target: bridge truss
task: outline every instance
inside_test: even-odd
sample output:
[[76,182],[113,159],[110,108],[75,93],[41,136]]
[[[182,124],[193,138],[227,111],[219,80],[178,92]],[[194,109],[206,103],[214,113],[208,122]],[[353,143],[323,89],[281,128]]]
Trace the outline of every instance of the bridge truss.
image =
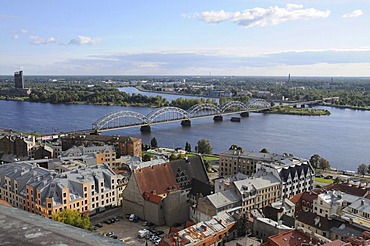
[[163,107],[153,111],[146,116],[140,113],[132,111],[118,111],[110,113],[102,117],[92,124],[92,129],[98,131],[106,130],[125,127],[141,125],[149,125],[155,123],[185,120],[189,120],[192,118],[214,116],[232,112],[245,112],[256,111],[270,108],[272,106],[267,101],[260,99],[253,99],[248,103],[244,103],[237,101],[231,101],[219,106],[212,104],[206,104],[208,103],[194,105],[186,111],[177,107]]

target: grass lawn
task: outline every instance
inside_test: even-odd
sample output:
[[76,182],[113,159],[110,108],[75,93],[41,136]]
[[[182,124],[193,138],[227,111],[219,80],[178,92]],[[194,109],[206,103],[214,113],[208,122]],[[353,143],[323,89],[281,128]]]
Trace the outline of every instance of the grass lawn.
[[322,178],[316,177],[315,178],[315,182],[321,183],[332,184],[334,181],[335,180]]
[[[203,160],[208,161],[217,161],[219,160],[219,156],[211,155],[202,155],[203,159]],[[187,153],[186,156],[195,156],[196,154],[191,153]]]

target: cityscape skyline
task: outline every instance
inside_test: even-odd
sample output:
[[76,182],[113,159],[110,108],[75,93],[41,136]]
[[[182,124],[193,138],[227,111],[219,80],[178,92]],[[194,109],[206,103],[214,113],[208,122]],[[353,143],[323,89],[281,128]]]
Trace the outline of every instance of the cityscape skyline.
[[217,76],[227,75],[244,76],[285,76],[289,73],[293,76],[369,76],[370,35],[365,31],[370,18],[365,10],[370,8],[370,3],[362,0],[351,1],[345,0],[338,1],[334,4],[330,1],[226,1],[187,1],[181,4],[171,1],[154,2],[145,0],[141,1],[112,1],[108,3],[99,1],[79,2],[68,1],[52,2],[15,0],[4,4],[0,13],[1,43],[0,74],[10,74],[19,69],[26,70],[28,75],[193,75],[206,76],[210,74]]

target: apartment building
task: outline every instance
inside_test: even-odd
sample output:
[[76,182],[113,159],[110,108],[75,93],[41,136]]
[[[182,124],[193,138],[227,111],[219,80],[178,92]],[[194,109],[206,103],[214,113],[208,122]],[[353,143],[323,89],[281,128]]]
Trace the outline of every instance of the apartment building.
[[127,155],[134,156],[142,156],[142,140],[138,138],[129,137],[123,136],[115,136],[93,135],[86,135],[72,134],[62,138],[62,149],[65,150],[69,149],[74,146],[88,146],[92,144],[96,146],[103,145],[113,145],[115,150],[116,150],[117,158]]
[[105,210],[106,207],[113,207],[117,206],[117,178],[115,173],[105,164],[81,168],[68,172],[62,174],[58,174],[54,171],[49,170],[30,163],[22,162],[0,165],[0,198],[8,202],[14,206],[36,214],[51,218],[52,214],[65,209],[70,209],[77,210],[82,213],[86,213],[93,214],[97,212]]
[[220,158],[219,171],[220,177],[225,177],[235,175],[239,172],[248,176],[252,176],[257,170],[257,163],[262,162],[267,163],[271,163],[283,160],[289,157],[287,155],[282,155],[266,153],[256,152],[249,152],[242,149],[232,149],[221,153]]
[[6,154],[10,154],[19,157],[25,157],[29,158],[33,157],[33,153],[32,149],[36,144],[35,137],[33,136],[24,135],[18,134],[20,135],[7,135],[1,138],[0,139],[0,152],[2,152]]
[[257,167],[258,173],[255,174],[264,173],[264,172],[271,173],[281,182],[281,190],[282,198],[288,198],[295,195],[305,191],[309,191],[313,190],[314,184],[314,171],[308,160],[296,157],[291,156],[282,160],[270,163],[263,162],[257,163]]
[[63,151],[62,156],[65,157],[75,157],[87,155],[88,156],[94,156],[96,161],[96,164],[100,164],[104,163],[108,165],[110,168],[114,169],[119,167],[123,164],[121,160],[116,158],[116,152],[113,146],[105,145],[101,146],[91,146],[87,147],[81,146],[78,147],[74,146],[71,148],[65,151]]
[[260,209],[281,199],[281,183],[273,174],[269,173],[264,175],[260,177],[253,177],[242,180],[235,181],[234,185],[238,194],[242,201],[242,205],[243,213],[248,212],[256,208],[260,208]]

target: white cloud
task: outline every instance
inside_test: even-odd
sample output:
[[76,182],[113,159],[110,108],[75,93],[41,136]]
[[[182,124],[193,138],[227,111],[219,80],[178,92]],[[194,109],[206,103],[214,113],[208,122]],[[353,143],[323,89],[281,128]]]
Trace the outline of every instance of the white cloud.
[[287,4],[285,8],[281,8],[277,6],[272,6],[268,8],[256,8],[244,10],[243,12],[228,12],[223,10],[217,11],[207,11],[195,14],[199,19],[208,23],[218,23],[226,21],[230,21],[238,24],[244,27],[262,26],[276,25],[286,21],[299,20],[301,19],[306,20],[318,18],[325,18],[329,16],[330,10],[322,11],[312,8],[304,9],[303,5],[293,4]]
[[360,10],[355,10],[348,13],[345,13],[343,16],[342,14],[342,18],[356,18],[362,16],[363,14],[362,10],[358,9]]
[[28,33],[28,30],[26,29],[21,29],[20,32],[23,33]]
[[30,36],[29,39],[30,39],[30,43],[33,45],[44,45],[49,44],[58,43],[58,40],[56,38],[52,37],[47,38],[47,39],[39,37],[40,36]]
[[12,36],[12,39],[16,40],[19,39],[19,35],[15,34]]
[[102,40],[99,38],[93,38],[85,36],[78,36],[78,37],[69,41],[69,44],[72,45],[91,45],[96,44]]

